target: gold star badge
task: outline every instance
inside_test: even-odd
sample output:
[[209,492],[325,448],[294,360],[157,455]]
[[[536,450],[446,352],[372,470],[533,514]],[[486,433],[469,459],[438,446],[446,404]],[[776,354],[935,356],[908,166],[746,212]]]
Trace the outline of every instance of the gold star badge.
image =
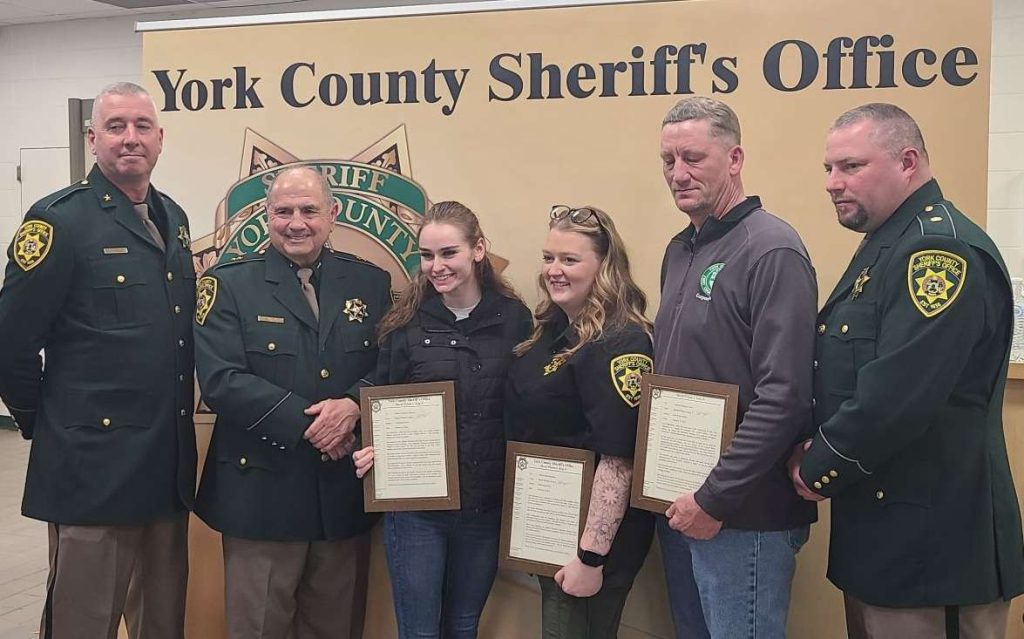
[[908,267],[908,288],[915,307],[926,317],[933,317],[952,305],[958,296],[966,278],[967,262],[960,256],[949,252],[936,250],[916,252],[912,255]]
[[851,295],[851,299],[856,300],[863,292],[864,286],[871,278],[868,273],[870,267],[865,267],[858,276],[853,286]]
[[552,359],[548,364],[544,366],[544,375],[546,376],[552,374],[558,370],[566,360],[562,355],[554,355]]
[[931,269],[926,269],[925,275],[914,279],[918,287],[915,293],[916,296],[925,298],[930,305],[939,300],[949,300],[949,291],[954,287],[954,282],[949,280],[947,276],[947,271],[944,270],[936,272]]
[[368,312],[366,304],[359,298],[347,299],[345,303],[344,312],[350,322],[354,321],[362,323],[363,319],[368,318]]
[[622,375],[617,378],[621,389],[629,395],[634,395],[639,394],[640,388],[641,370],[627,367]]
[[183,225],[179,225],[177,237],[185,250],[189,250],[191,243],[189,235],[187,228]]
[[14,261],[23,271],[28,271],[39,265],[47,256],[51,246],[53,235],[53,229],[50,224],[40,221],[30,221],[22,224],[17,233],[14,240]]

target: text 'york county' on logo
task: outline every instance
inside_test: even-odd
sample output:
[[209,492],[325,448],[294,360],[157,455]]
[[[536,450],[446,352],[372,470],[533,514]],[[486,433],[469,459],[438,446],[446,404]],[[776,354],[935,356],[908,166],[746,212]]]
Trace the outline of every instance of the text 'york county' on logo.
[[935,317],[954,303],[963,287],[967,273],[967,261],[960,256],[950,252],[938,250],[917,251],[910,257],[908,267],[908,287],[911,300],[916,308],[927,318]]

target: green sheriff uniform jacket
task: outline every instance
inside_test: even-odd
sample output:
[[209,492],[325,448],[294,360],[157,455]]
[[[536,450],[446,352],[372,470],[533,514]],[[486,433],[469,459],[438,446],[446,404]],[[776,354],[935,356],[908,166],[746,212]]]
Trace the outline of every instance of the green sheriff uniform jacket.
[[[186,215],[174,202],[151,187],[147,198],[153,219],[165,240],[166,252],[160,250],[134,211],[131,202],[95,167],[86,179],[33,204],[12,243],[0,303],[0,393],[25,437],[32,439],[23,504],[24,516],[69,525],[141,525],[186,509],[193,504],[196,468],[192,326],[195,280]],[[45,367],[39,350],[45,349]]]
[[386,272],[353,256],[324,248],[315,277],[321,318],[318,325],[301,289],[294,266],[273,247],[262,252],[212,269],[199,281],[196,318],[197,370],[204,401],[218,415],[197,498],[196,513],[213,528],[232,537],[271,541],[313,541],[351,538],[367,530],[375,519],[363,513],[362,484],[355,476],[350,455],[333,462],[302,437],[314,419],[303,411],[321,399],[346,397],[375,364],[378,352],[374,327],[390,306],[390,278]]
[[1024,547],[1018,503],[1010,473],[1002,425],[1002,407],[1012,322],[1012,292],[1004,263],[989,237],[944,198],[934,179],[913,193],[860,249],[819,314],[816,345],[814,418],[819,430],[800,468],[806,486],[833,500],[828,578],[843,591],[871,605],[903,608],[982,604],[1024,592]]

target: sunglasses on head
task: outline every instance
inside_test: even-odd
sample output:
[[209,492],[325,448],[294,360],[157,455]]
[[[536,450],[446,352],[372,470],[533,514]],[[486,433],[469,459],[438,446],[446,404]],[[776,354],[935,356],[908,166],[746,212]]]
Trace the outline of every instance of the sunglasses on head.
[[588,207],[575,208],[564,205],[553,205],[550,212],[550,219],[555,220],[561,220],[567,218],[572,222],[576,224],[583,224],[593,218],[598,226],[602,226],[595,210]]

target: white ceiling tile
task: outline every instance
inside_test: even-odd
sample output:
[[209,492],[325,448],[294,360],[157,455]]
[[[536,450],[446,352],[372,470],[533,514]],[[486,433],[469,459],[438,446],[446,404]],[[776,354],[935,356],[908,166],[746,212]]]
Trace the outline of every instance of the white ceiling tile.
[[41,11],[27,7],[11,4],[7,2],[0,2],[0,21],[16,21],[25,18],[36,18],[45,16],[46,12]]
[[44,13],[66,15],[92,15],[98,12],[103,12],[118,8],[91,0],[3,0],[2,3],[36,10]]

